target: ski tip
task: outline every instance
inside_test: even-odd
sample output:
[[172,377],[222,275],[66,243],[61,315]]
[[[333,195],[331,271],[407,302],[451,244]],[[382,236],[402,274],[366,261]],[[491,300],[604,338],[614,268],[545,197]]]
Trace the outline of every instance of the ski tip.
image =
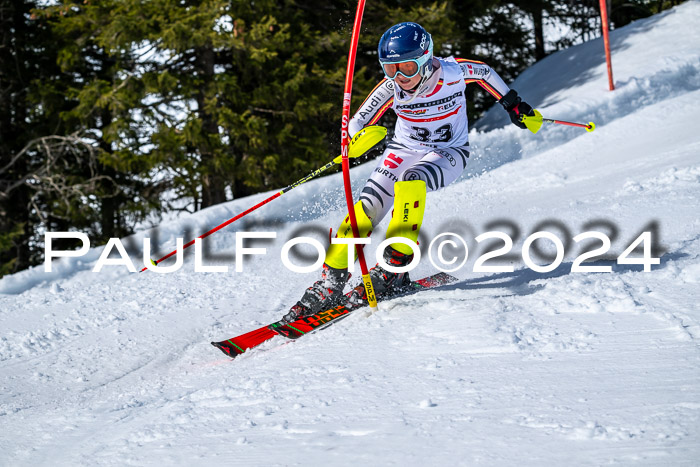
[[450,274],[445,272],[441,272],[439,275],[439,277],[442,281],[449,282],[454,282],[458,280],[458,278]]
[[455,277],[445,272],[441,272],[432,276],[422,279],[415,281],[419,286],[427,288],[431,288],[449,284],[459,280]]
[[450,283],[457,282],[460,280],[456,277],[448,274],[446,275],[449,276],[449,281]]

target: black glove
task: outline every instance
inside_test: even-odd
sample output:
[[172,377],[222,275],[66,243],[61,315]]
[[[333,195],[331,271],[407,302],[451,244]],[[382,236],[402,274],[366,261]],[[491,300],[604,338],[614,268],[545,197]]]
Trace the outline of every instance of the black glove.
[[499,100],[499,103],[506,109],[513,124],[523,129],[528,129],[520,119],[520,115],[535,116],[533,109],[530,105],[522,101],[515,90],[511,89],[508,93]]

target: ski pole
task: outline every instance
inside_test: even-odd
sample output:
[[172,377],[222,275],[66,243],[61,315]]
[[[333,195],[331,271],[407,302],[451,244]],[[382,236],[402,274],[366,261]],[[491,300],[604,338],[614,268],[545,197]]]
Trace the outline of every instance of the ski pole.
[[[387,130],[385,127],[375,125],[366,127],[357,133],[349,144],[348,157],[355,158],[362,156],[379,145],[386,138]],[[341,163],[343,157],[338,155],[335,159],[303,178],[297,181],[266,199],[196,238],[202,239],[207,237],[288,192],[300,185],[310,180],[334,166]],[[177,249],[157,260],[151,259],[151,264],[156,265],[176,254]],[[183,246],[183,250],[193,245],[196,239],[194,239]],[[147,267],[144,267],[140,272],[146,271]]]
[[571,122],[560,120],[544,118],[538,110],[534,109],[535,116],[529,116],[522,114],[520,115],[520,119],[532,133],[537,133],[541,127],[543,123],[551,123],[571,126],[585,128],[587,132],[592,132],[595,128],[594,122],[590,122],[586,124]]

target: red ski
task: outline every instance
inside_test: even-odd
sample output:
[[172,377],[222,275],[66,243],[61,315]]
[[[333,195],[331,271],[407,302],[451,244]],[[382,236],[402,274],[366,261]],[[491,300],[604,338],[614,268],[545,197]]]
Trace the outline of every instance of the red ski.
[[[288,323],[279,321],[233,338],[217,342],[210,342],[229,357],[234,358],[250,349],[258,346],[278,335],[292,339],[296,339],[313,331],[327,327],[345,317],[357,309],[364,308],[367,304],[353,304],[349,302],[331,309]],[[446,273],[442,272],[425,278],[414,281],[404,290],[385,299],[391,299],[411,294],[421,290],[439,287],[456,281],[456,278]],[[353,291],[349,291],[345,296],[349,297]]]

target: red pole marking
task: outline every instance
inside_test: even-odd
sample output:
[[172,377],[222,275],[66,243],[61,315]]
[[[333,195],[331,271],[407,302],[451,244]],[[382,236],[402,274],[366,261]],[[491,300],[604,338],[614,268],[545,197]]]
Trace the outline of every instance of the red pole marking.
[[590,128],[590,125],[586,124],[577,123],[564,121],[558,120],[552,120],[553,123],[566,125],[585,128]]
[[[347,67],[343,101],[343,108],[341,124],[341,147],[343,178],[346,198],[353,235],[356,239],[360,237],[355,214],[349,170],[348,147],[349,134],[348,133],[348,128],[350,117],[350,111],[352,87],[356,54],[364,8],[365,4],[365,0],[359,0],[356,13],[351,40]],[[368,269],[366,263],[362,245],[357,244],[356,248],[362,274],[364,275],[368,274]]]
[[609,36],[609,24],[607,8],[607,0],[600,0],[600,8],[601,12],[602,28],[606,58],[607,67],[609,83],[609,90],[612,91],[615,89],[613,79],[612,65],[611,58]]

